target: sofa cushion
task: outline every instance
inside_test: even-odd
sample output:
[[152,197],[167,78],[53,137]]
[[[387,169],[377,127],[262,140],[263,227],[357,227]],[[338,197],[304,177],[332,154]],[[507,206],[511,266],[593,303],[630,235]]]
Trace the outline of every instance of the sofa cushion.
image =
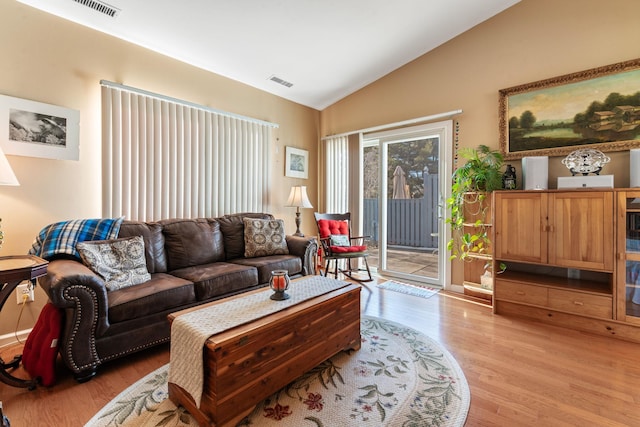
[[239,258],[243,258],[245,253],[244,236],[244,218],[269,219],[274,219],[273,215],[262,213],[240,213],[238,214],[226,215],[218,219],[224,238],[225,255],[227,260]]
[[214,219],[199,218],[201,219],[173,219],[160,221],[165,239],[165,249],[167,256],[167,263],[168,271],[217,262],[225,259],[222,233],[218,222]]
[[29,254],[38,256],[47,260],[51,260],[61,256],[72,257],[79,259],[81,258],[76,248],[77,243],[90,240],[102,240],[115,239],[117,236],[124,217],[118,218],[109,218],[83,219],[63,221],[47,225],[39,233],[32,245]]
[[245,251],[244,256],[247,258],[259,257],[273,255],[284,255],[289,253],[285,236],[284,225],[283,220],[266,220],[251,218],[244,218],[244,233]]
[[289,275],[292,276],[302,273],[302,262],[299,256],[287,255],[275,255],[273,256],[269,256],[254,258],[250,258],[244,259],[242,258],[231,261],[229,261],[237,264],[255,267],[258,272],[258,279],[259,283],[264,284],[268,283],[273,270],[287,270]]
[[77,244],[77,249],[81,256],[83,263],[105,280],[105,285],[109,291],[113,291],[146,282],[151,278],[146,266],[143,236],[134,236],[112,240],[81,242]]
[[193,283],[187,280],[164,273],[157,273],[152,275],[150,280],[140,285],[109,292],[108,296],[109,314],[109,322],[114,323],[142,317],[174,308],[178,309],[196,301]]
[[153,222],[148,223],[135,221],[125,220],[121,225],[118,237],[142,236],[144,238],[146,262],[149,273],[156,273],[167,272],[167,263],[164,246],[165,242],[162,231],[162,227],[159,223]]
[[175,270],[170,273],[193,282],[196,296],[199,301],[205,300],[222,296],[228,294],[233,294],[259,284],[258,279],[258,274],[256,268],[232,263],[222,262],[215,263]]

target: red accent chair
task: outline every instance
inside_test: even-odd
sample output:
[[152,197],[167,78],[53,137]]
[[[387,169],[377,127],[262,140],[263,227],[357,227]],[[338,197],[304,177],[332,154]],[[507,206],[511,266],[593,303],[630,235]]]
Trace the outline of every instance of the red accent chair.
[[[338,214],[331,214],[327,213],[323,214],[315,212],[314,214],[319,234],[319,238],[324,256],[324,276],[330,275],[330,264],[333,260],[335,264],[332,275],[333,273],[337,280],[339,272],[343,274],[349,278],[359,282],[368,282],[373,281],[367,260],[368,255],[367,251],[367,247],[364,241],[368,236],[359,236],[355,237],[351,235],[351,228],[350,213]],[[360,259],[364,260],[365,270],[356,265],[352,265],[352,260],[356,260]],[[357,272],[366,272],[367,278],[361,279],[353,274]],[[345,268],[339,268],[339,264],[341,260],[345,260]]]

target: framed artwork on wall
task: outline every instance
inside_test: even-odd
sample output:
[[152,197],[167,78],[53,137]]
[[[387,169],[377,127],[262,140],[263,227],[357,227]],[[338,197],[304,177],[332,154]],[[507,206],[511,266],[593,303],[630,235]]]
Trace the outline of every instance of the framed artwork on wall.
[[499,95],[500,147],[506,159],[517,159],[527,156],[556,156],[565,155],[579,148],[591,148],[603,151],[623,151],[640,146],[640,59],[628,61],[500,90]]
[[79,160],[79,111],[49,104],[18,98],[0,95],[0,145],[5,154],[65,160]]
[[285,176],[299,178],[308,179],[308,174],[309,152],[306,150],[286,146],[285,172]]

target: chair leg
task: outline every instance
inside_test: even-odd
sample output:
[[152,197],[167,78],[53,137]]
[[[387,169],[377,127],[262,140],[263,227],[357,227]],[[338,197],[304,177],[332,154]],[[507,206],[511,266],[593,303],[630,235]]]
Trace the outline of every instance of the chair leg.
[[368,265],[368,262],[366,257],[362,258],[364,259],[366,269],[368,276],[368,280],[365,281],[373,281],[373,279],[371,275],[370,269]]
[[[339,270],[347,277],[360,283],[369,282],[373,281],[369,266],[366,257],[362,257],[365,263],[366,270],[359,267],[355,268],[352,267],[351,258],[346,259],[345,261],[346,265],[344,270]],[[368,278],[364,279],[360,279],[353,275],[354,272],[358,272],[361,271],[367,271]]]
[[[363,256],[363,260],[365,264],[365,269],[367,273],[368,279],[361,280],[360,282],[369,282],[373,281],[373,280],[367,258]],[[362,271],[362,269],[359,270]]]
[[[340,273],[344,274],[346,277],[361,283],[374,281],[373,280],[369,266],[366,257],[363,257],[366,269],[363,269],[359,267],[353,268],[351,258],[342,259],[346,265],[340,266],[340,259],[326,259],[324,267],[321,267],[320,274],[329,278],[329,274],[333,274],[335,279],[338,279]],[[353,275],[354,272],[363,271],[366,271],[368,278],[360,279]],[[331,260],[335,263],[333,267],[331,265]],[[324,274],[323,274],[322,269],[324,269]]]

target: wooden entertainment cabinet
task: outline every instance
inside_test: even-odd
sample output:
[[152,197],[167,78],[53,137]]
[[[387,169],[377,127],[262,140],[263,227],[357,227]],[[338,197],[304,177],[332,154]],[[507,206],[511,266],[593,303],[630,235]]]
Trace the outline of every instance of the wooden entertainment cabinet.
[[507,269],[494,277],[494,313],[526,317],[543,322],[585,331],[614,336],[631,341],[640,342],[640,189],[579,189],[574,190],[518,191],[498,191],[493,193],[493,237],[494,271],[498,271],[496,264],[504,263]]

